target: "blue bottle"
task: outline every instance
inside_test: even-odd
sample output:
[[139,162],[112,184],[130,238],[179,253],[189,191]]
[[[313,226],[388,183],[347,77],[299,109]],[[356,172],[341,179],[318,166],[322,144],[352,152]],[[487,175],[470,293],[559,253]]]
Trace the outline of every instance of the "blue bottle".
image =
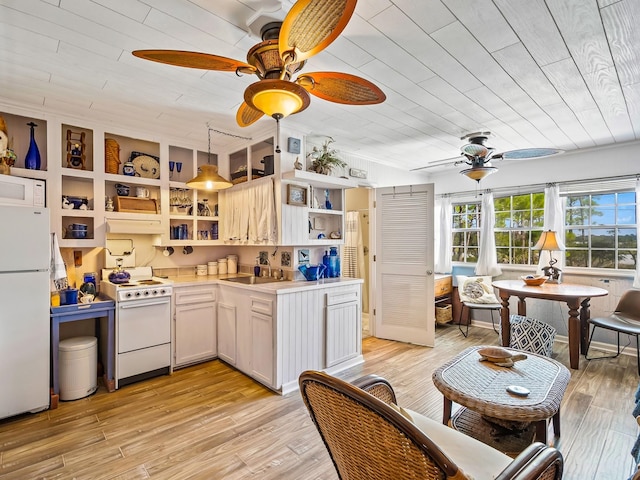
[[329,278],[336,278],[340,276],[340,261],[337,250],[337,247],[330,247],[329,262]]
[[325,278],[329,278],[331,277],[330,270],[330,257],[328,251],[325,251],[325,254],[323,255],[322,262],[325,268],[323,273],[323,277]]
[[25,159],[25,168],[28,169],[39,170],[41,166],[41,158],[39,150],[37,145],[35,141],[34,132],[34,128],[38,125],[33,122],[26,123],[30,126],[30,141],[27,153]]

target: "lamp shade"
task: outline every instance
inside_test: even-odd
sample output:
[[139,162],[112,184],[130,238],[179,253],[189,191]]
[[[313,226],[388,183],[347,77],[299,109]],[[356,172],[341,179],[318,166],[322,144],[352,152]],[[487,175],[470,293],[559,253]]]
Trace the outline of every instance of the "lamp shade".
[[305,89],[294,83],[282,80],[270,79],[266,79],[255,83],[246,88],[244,97],[247,104],[252,107],[274,118],[283,118],[306,109],[310,103],[309,95]]
[[536,244],[533,248],[533,250],[539,250],[560,251],[565,250],[565,246],[561,240],[558,237],[554,231],[549,230],[543,232],[540,238]]
[[480,167],[475,167],[467,169],[460,171],[460,174],[464,175],[474,180],[479,181],[489,175],[494,173],[499,170],[495,167],[484,166]]
[[199,168],[200,172],[196,177],[185,183],[189,187],[195,189],[212,191],[225,189],[234,185],[231,182],[225,179],[217,173],[218,168],[214,165],[201,165]]

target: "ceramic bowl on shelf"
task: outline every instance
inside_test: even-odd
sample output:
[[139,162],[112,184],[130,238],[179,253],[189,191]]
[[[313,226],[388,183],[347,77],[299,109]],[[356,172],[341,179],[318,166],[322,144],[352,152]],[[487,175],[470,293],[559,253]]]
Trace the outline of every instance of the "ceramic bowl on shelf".
[[548,278],[547,276],[539,275],[529,275],[525,276],[520,277],[526,285],[531,286],[540,286],[545,283]]

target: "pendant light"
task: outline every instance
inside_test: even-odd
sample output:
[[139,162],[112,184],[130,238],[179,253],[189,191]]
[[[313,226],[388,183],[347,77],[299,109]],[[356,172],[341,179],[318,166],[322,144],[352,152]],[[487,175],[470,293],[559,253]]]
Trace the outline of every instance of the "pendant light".
[[233,184],[218,174],[218,167],[215,165],[211,165],[211,128],[208,127],[208,150],[207,165],[201,165],[198,169],[198,173],[196,177],[186,182],[187,186],[194,189],[211,191],[218,190],[222,190],[233,186]]

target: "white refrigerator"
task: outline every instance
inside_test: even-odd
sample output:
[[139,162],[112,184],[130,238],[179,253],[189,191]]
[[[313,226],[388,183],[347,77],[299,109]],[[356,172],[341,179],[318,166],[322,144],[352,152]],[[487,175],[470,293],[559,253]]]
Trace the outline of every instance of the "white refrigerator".
[[0,289],[0,419],[23,413],[40,411],[49,408],[50,352],[50,257],[51,253],[49,209],[41,207],[11,206],[0,205]]

